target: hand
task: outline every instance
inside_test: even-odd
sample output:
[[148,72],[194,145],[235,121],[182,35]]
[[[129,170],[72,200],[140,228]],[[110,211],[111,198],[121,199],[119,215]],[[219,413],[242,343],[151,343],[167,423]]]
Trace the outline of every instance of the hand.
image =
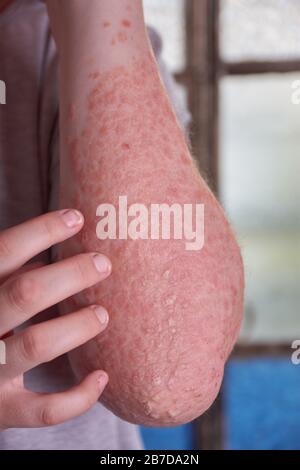
[[0,364],[0,429],[24,427],[37,427],[54,425],[65,421],[85,412],[96,403],[108,380],[107,374],[102,371],[96,371],[90,374],[78,385],[62,393],[46,394],[33,393],[23,387],[23,374],[37,365],[51,360],[85,343],[103,331],[108,323],[108,314],[104,308],[97,306],[91,306],[70,314],[28,327],[22,331],[7,337],[9,332],[38,313],[79,292],[103,280],[111,273],[111,262],[104,256],[96,253],[78,255],[51,265],[21,271],[23,265],[40,252],[75,235],[83,227],[83,217],[79,212],[69,210],[56,212],[44,215],[0,233],[0,336],[6,347],[6,364]]

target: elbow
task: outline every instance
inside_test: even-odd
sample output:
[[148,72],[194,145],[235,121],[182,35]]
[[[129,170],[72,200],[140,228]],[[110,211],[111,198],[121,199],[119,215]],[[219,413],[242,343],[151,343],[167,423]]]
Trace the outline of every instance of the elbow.
[[217,371],[206,371],[207,376],[202,378],[194,379],[194,383],[190,385],[180,382],[177,385],[177,390],[162,392],[160,401],[150,395],[145,407],[145,413],[140,424],[157,427],[170,427],[182,425],[190,422],[201,416],[211,407],[218,395],[221,386],[223,375],[223,369],[221,368]]
[[202,415],[214,402],[219,392],[223,377],[223,363],[212,360],[210,364],[203,362],[200,366],[195,363],[187,368],[182,364],[178,364],[178,370],[173,372],[172,377],[167,372],[167,366],[165,376],[161,372],[150,380],[146,377],[140,382],[123,384],[124,389],[119,391],[119,400],[113,400],[108,386],[101,399],[102,403],[119,417],[134,424],[152,427],[170,427],[182,425],[192,421]]

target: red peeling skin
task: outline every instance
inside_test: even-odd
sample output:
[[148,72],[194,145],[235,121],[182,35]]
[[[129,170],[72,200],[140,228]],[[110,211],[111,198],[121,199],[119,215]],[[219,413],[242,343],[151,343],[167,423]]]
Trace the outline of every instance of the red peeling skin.
[[[71,137],[62,174],[62,207],[74,205],[83,212],[86,221],[84,229],[78,236],[64,243],[60,251],[63,257],[83,251],[101,251],[112,260],[113,272],[110,278],[74,297],[77,307],[93,303],[105,306],[110,314],[110,322],[107,330],[96,338],[70,354],[71,363],[79,377],[96,369],[105,369],[109,375],[109,382],[101,399],[103,404],[123,419],[139,424],[159,426],[176,425],[190,421],[205,412],[213,402],[219,391],[225,362],[232,349],[240,327],[243,307],[243,270],[240,252],[230,227],[219,205],[196,169],[183,136],[160,80],[154,60],[150,57],[129,67],[119,67],[101,75],[87,96],[87,116],[83,130],[70,127]],[[99,241],[96,236],[96,207],[102,203],[111,203],[117,207],[120,194],[128,196],[128,205],[138,202],[148,206],[153,203],[205,204],[205,243],[202,251],[187,251],[183,240],[111,240]],[[64,311],[74,310],[74,305],[66,301]]]

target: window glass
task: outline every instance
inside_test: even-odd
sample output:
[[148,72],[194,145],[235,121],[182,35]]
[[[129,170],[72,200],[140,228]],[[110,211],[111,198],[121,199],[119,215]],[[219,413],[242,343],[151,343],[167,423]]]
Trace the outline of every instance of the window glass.
[[220,45],[223,58],[229,61],[275,59],[291,59],[300,57],[300,4],[299,0],[221,0],[221,14],[220,18],[221,36]]
[[246,311],[241,340],[264,342],[273,341],[290,341],[300,337],[299,310],[300,304],[300,142],[300,106],[292,103],[292,83],[299,78],[298,74],[288,74],[223,78],[221,85],[221,135],[220,176],[222,201],[238,235],[243,252],[246,270]]
[[185,58],[185,29],[184,0],[144,0],[144,7],[146,22],[149,26],[153,26],[160,35],[163,41],[163,57],[171,71],[175,73],[184,69],[186,63]]

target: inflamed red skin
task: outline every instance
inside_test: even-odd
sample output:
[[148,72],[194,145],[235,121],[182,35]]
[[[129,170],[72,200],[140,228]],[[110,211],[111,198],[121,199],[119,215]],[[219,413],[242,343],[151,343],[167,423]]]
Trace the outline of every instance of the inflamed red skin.
[[[98,337],[70,354],[71,363],[79,377],[94,369],[104,369],[109,375],[109,383],[101,398],[102,403],[117,415],[130,422],[152,426],[173,426],[190,421],[206,411],[217,396],[223,376],[224,365],[237,337],[242,317],[244,284],[242,260],[236,240],[220,206],[195,167],[182,131],[177,121],[160,78],[155,60],[148,46],[135,46],[129,60],[112,60],[108,67],[100,67],[91,59],[80,81],[84,86],[79,96],[66,90],[65,71],[61,71],[62,91],[62,147],[61,206],[78,208],[85,216],[85,227],[79,235],[62,246],[60,252],[63,257],[82,251],[99,251],[111,258],[113,270],[109,279],[64,303],[63,310],[69,311],[80,306],[95,303],[105,306],[111,316],[107,330]],[[204,204],[205,212],[204,247],[197,251],[186,251],[185,240],[98,240],[96,233],[97,222],[96,209],[101,203],[109,203],[118,208],[119,195],[128,197],[128,205],[139,202],[150,208],[151,204]],[[129,48],[118,39],[112,16],[100,21],[110,48]],[[134,27],[134,18],[124,20],[119,18],[127,32]],[[114,39],[118,44],[111,44]]]

